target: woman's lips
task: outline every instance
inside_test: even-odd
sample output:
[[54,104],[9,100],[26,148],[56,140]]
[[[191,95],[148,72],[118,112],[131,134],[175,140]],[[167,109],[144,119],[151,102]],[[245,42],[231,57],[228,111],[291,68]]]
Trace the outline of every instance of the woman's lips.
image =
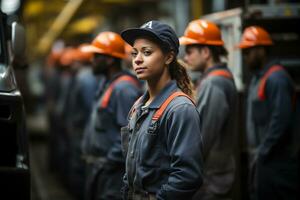
[[147,68],[145,67],[137,67],[135,70],[136,73],[139,74],[143,73]]

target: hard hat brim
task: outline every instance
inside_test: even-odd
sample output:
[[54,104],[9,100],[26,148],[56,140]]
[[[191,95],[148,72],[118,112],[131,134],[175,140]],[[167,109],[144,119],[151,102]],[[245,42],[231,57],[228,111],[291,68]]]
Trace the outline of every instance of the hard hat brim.
[[244,49],[253,47],[258,46],[272,46],[273,44],[273,42],[269,42],[269,41],[257,43],[258,42],[248,42],[244,41],[242,42],[241,42],[234,47],[237,49]]
[[108,55],[119,58],[123,59],[127,56],[124,54],[117,53],[111,52],[113,53],[105,51],[104,50],[99,48],[92,45],[87,45],[89,46],[85,46],[81,48],[82,53],[83,52],[90,53],[96,53],[101,54]]
[[199,42],[197,40],[191,39],[183,36],[179,38],[179,41],[180,45],[186,45],[195,44],[199,44]]
[[92,45],[88,45],[81,48],[82,53],[83,52],[88,53],[101,53],[104,51],[100,51],[102,50]]
[[222,41],[218,41],[202,40],[203,41],[197,40],[183,36],[179,38],[180,45],[191,45],[195,44],[206,45],[219,46],[223,46],[224,44],[224,42]]

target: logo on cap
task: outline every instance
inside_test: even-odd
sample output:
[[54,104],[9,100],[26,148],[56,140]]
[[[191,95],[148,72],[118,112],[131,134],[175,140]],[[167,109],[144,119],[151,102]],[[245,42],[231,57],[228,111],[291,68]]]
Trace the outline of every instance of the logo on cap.
[[143,27],[140,28],[147,28],[152,29],[152,21],[150,21],[148,22],[141,26]]

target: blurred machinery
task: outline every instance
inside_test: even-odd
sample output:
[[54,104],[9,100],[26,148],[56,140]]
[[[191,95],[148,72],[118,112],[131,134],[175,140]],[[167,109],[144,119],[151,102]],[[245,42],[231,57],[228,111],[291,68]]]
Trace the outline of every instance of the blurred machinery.
[[0,131],[1,135],[0,144],[0,188],[1,198],[4,197],[11,199],[19,199],[30,200],[30,173],[29,160],[28,139],[25,124],[25,114],[23,100],[19,89],[17,85],[13,67],[18,67],[23,66],[21,62],[25,48],[25,43],[24,30],[20,25],[15,22],[8,25],[7,16],[0,11],[0,58]]
[[[19,192],[14,189],[14,194],[23,194],[22,199],[29,198],[29,169],[27,141],[24,125],[24,112],[22,99],[15,81],[12,65],[19,66],[27,62],[24,58],[13,59],[13,54],[18,53],[12,42],[13,38],[9,34],[17,30],[10,25],[15,21],[21,21],[25,26],[28,63],[32,66],[28,71],[40,71],[45,64],[45,58],[52,49],[78,45],[92,40],[97,33],[108,30],[119,32],[127,27],[137,26],[150,19],[158,19],[166,22],[173,26],[179,35],[183,35],[183,30],[191,19],[202,18],[215,22],[220,26],[225,45],[229,51],[228,64],[233,73],[240,96],[240,121],[238,129],[241,137],[241,144],[237,152],[241,156],[239,178],[236,184],[239,192],[236,199],[247,199],[246,183],[244,179],[246,174],[247,159],[244,153],[245,141],[244,118],[244,99],[250,75],[249,71],[244,66],[240,50],[233,48],[239,41],[244,27],[251,25],[261,25],[270,32],[275,44],[271,51],[272,56],[279,58],[297,84],[298,92],[300,88],[300,53],[299,49],[300,43],[300,4],[295,0],[177,0],[53,0],[0,0],[1,10],[8,16],[1,15],[0,42],[1,46],[0,53],[0,125],[1,133],[5,139],[1,139],[0,152],[2,158],[0,162],[0,184],[12,184],[24,190]],[[39,89],[35,96],[43,96],[43,89]],[[36,86],[35,81],[28,76],[30,80],[26,82]],[[35,79],[41,78],[34,73],[28,73],[34,75]],[[19,40],[18,44],[22,44],[26,40]],[[19,82],[20,87],[27,83]],[[23,100],[26,94],[24,91]]]

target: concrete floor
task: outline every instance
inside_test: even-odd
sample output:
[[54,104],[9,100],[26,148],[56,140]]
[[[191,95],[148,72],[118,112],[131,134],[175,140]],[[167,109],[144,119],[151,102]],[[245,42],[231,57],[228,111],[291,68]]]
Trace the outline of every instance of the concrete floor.
[[47,145],[46,140],[42,137],[38,137],[38,139],[34,139],[33,140],[31,136],[30,147],[30,151],[31,173],[31,180],[32,191],[31,200],[74,200],[75,198],[73,197],[62,183],[62,181],[58,178],[56,173],[49,171],[47,161]]

